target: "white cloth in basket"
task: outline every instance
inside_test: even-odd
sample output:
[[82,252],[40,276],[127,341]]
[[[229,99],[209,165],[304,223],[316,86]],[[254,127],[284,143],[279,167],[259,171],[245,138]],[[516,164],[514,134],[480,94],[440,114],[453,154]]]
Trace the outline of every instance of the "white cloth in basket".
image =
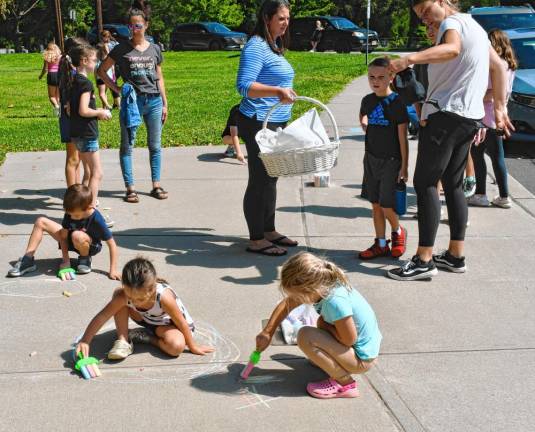
[[284,129],[278,128],[276,132],[268,129],[262,129],[256,135],[256,140],[262,153],[270,153],[291,150],[319,147],[330,144],[330,140],[325,130],[324,126],[316,109],[312,108]]

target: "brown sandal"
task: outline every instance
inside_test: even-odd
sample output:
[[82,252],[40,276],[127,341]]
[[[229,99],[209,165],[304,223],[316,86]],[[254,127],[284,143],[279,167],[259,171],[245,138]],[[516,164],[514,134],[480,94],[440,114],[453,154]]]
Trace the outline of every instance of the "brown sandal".
[[167,199],[168,197],[168,192],[166,191],[161,187],[155,187],[150,193],[150,195],[155,198],[161,200]]
[[125,196],[123,200],[129,203],[139,203],[139,197],[136,191],[132,190],[133,191],[127,191]]

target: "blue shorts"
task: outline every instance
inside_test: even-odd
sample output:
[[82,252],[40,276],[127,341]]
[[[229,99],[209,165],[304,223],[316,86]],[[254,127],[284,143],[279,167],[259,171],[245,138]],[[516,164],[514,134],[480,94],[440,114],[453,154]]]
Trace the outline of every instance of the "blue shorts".
[[98,139],[88,138],[72,138],[72,139],[76,146],[79,151],[83,153],[88,152],[95,152],[99,150],[99,146]]
[[61,141],[63,143],[70,143],[71,141],[70,130],[70,119],[65,111],[64,107],[62,105],[59,120],[59,125]]

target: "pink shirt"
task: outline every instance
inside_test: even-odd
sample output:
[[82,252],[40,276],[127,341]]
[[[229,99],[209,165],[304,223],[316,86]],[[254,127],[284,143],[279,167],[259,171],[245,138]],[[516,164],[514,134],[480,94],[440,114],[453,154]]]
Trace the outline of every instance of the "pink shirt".
[[[484,102],[485,116],[483,119],[483,123],[489,128],[495,129],[496,127],[493,100]],[[506,84],[507,86],[506,101],[508,100],[511,93],[515,74],[513,70],[509,69],[507,64],[505,60],[501,59],[507,69],[507,79]],[[489,73],[488,91],[492,89],[492,85]]]
[[59,62],[57,63],[51,63],[47,62],[47,69],[48,73],[52,73],[60,71],[59,70]]

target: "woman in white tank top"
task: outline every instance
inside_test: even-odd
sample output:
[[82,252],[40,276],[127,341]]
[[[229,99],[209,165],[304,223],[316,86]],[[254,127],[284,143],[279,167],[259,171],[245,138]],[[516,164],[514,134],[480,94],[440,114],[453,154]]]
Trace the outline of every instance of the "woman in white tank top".
[[[121,360],[133,353],[133,343],[149,343],[159,348],[168,355],[175,357],[179,356],[187,346],[192,354],[205,355],[214,351],[214,347],[198,345],[192,336],[195,328],[192,318],[174,290],[164,281],[157,278],[156,272],[151,262],[144,258],[139,257],[128,262],[125,266],[122,273],[122,280],[123,286],[115,291],[111,300],[91,321],[76,348],[76,354],[81,352],[88,358],[91,340],[99,330],[112,316],[115,320],[118,338],[108,354],[108,358],[114,360]],[[143,327],[128,331],[128,323],[129,317]]]

